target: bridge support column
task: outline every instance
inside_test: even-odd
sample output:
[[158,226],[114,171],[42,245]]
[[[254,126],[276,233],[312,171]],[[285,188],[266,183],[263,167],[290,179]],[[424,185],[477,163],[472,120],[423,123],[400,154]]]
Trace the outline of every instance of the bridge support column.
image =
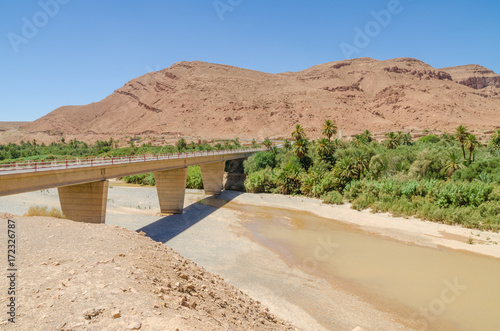
[[63,213],[67,218],[77,222],[94,223],[105,223],[105,222],[109,181],[102,181],[63,187],[59,187],[58,190],[61,207]]
[[202,178],[205,192],[205,194],[209,195],[220,195],[222,191],[223,185],[223,181],[225,162],[219,162],[204,164],[200,164]]
[[162,215],[163,214],[178,214],[182,213],[184,206],[185,189],[186,185],[187,168],[181,168],[179,169],[167,170],[154,173],[158,195]]

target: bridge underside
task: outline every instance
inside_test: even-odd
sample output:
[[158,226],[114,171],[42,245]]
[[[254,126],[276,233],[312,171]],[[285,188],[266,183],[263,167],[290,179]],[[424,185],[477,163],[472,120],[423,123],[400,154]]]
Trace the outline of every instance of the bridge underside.
[[[88,183],[61,187],[58,188],[59,197],[62,211],[66,218],[79,222],[96,223],[105,223],[109,180]],[[187,167],[154,172],[161,213],[164,214],[177,214],[183,212],[187,172]],[[200,165],[205,192],[208,195],[217,195],[221,194],[223,186],[223,180],[225,161]]]

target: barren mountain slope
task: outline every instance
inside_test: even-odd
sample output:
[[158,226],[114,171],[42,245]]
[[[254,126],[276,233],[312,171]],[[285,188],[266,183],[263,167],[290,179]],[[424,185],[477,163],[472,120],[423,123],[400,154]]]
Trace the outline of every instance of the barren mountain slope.
[[470,87],[476,89],[485,91],[489,94],[497,97],[500,93],[500,76],[488,69],[479,65],[466,65],[464,66],[460,66],[440,69],[451,74],[454,80],[459,83]]
[[0,122],[0,132],[2,131],[13,130],[18,129],[20,126],[28,124],[30,122]]
[[[405,58],[382,61],[366,58],[322,64],[303,71],[271,74],[222,65],[199,62],[182,62],[160,71],[147,74],[129,82],[102,101],[83,106],[70,106],[60,108],[25,127],[29,131],[61,132],[67,134],[97,133],[102,134],[177,134],[206,137],[237,137],[246,138],[287,137],[296,123],[301,123],[312,137],[320,135],[319,125],[327,118],[334,119],[345,133],[355,133],[367,129],[375,131],[423,129],[450,130],[462,123],[474,129],[494,129],[500,125],[500,97],[495,86],[480,87],[476,84],[465,85],[458,82],[466,80],[473,74],[486,72],[485,68],[468,66],[438,70],[418,60]],[[492,72],[487,72],[485,77],[495,80],[500,77]]]

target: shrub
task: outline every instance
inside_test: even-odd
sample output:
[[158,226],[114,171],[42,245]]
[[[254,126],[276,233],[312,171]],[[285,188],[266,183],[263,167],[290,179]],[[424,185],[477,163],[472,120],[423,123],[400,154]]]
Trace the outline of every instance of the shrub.
[[440,139],[438,136],[434,135],[428,135],[423,137],[422,137],[417,141],[420,143],[437,143],[441,140]]
[[274,153],[270,152],[259,152],[244,161],[244,170],[245,174],[249,174],[266,168],[267,167],[274,168],[276,165],[276,157]]
[[476,181],[471,183],[463,182],[462,183],[448,182],[441,186],[437,192],[436,196],[437,200],[437,204],[441,207],[460,206],[470,206],[477,207],[488,200],[488,196],[493,190],[493,186],[480,182]]
[[65,217],[61,211],[59,209],[55,208],[48,209],[48,206],[30,206],[27,213],[26,213],[22,216],[29,217],[37,216],[50,217],[64,219]]
[[154,186],[156,185],[154,174],[155,173],[149,172],[151,173],[138,174],[136,175],[126,176],[121,179],[127,183],[136,184]]
[[360,195],[353,201],[352,202],[352,208],[358,210],[358,211],[363,210],[369,207],[375,201],[374,197],[364,193]]
[[273,192],[276,187],[276,179],[273,171],[269,169],[265,169],[254,172],[247,176],[244,185],[247,192],[254,193],[269,193]]
[[322,177],[319,183],[318,183],[312,187],[312,191],[311,192],[313,196],[318,197],[333,190],[338,190],[341,188],[341,184],[339,179],[332,173],[331,172],[327,172]]
[[343,204],[343,198],[341,194],[337,191],[330,191],[322,196],[321,198],[323,203],[330,204],[334,204],[338,205]]
[[188,167],[186,184],[186,188],[191,189],[204,189],[200,166],[190,166],[192,167]]

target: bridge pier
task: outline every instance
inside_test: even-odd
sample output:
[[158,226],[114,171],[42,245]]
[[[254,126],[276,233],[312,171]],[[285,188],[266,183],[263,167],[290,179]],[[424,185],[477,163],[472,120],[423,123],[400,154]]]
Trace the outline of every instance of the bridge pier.
[[225,161],[221,162],[202,164],[200,165],[202,178],[205,192],[205,194],[210,195],[220,195],[222,191],[223,185],[224,169],[225,165]]
[[77,222],[96,223],[105,223],[109,180],[101,181],[62,187],[58,187],[59,198],[62,211],[66,218]]
[[177,169],[160,171],[154,173],[160,206],[161,212],[163,214],[178,214],[182,213],[184,206],[185,189],[186,185],[187,168],[181,168]]

